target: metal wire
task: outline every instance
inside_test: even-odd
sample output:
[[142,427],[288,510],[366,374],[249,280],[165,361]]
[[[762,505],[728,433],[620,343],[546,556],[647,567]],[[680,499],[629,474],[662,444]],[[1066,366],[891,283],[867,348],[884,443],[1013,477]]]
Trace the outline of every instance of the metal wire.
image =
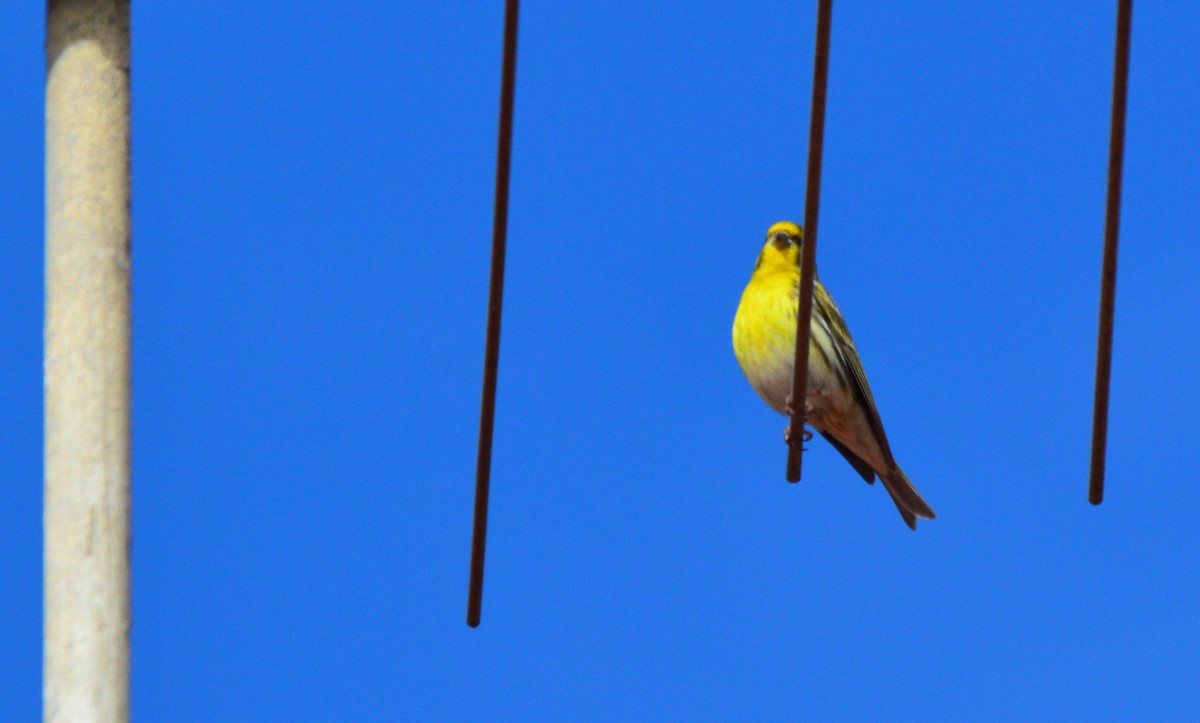
[[507,0],[505,18],[493,228],[493,236],[479,438],[467,613],[467,625],[476,627],[480,624],[490,481],[490,475],[499,352],[507,225],[513,108],[514,98],[519,0]]
[[811,109],[808,160],[797,327],[791,415],[788,434],[789,444],[786,473],[788,482],[798,482],[801,474],[802,436],[804,423],[815,256],[817,236],[829,52],[832,9],[832,0],[819,0],[818,8]]
[[1122,184],[1131,27],[1132,0],[1119,0],[1117,15],[1106,214],[1100,300],[1091,464],[1088,499],[1095,506],[1103,501],[1111,371],[1120,208]]

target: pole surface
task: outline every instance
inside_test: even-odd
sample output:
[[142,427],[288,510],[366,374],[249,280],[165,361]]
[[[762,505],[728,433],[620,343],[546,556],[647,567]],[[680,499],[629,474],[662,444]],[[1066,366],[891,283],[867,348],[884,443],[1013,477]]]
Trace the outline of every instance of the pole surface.
[[1102,504],[1104,494],[1115,306],[1115,290],[1117,269],[1127,103],[1132,8],[1133,0],[1118,0],[1118,7],[1114,61],[1114,72],[1105,222],[1099,310],[1096,376],[1094,396],[1093,429],[1089,486],[1089,502],[1094,505]]
[[832,11],[832,0],[819,0],[814,55],[814,62],[804,219],[802,233],[801,272],[798,289],[797,329],[791,400],[792,406],[787,434],[788,450],[785,472],[786,481],[795,483],[801,479],[804,428],[807,399],[807,384],[812,312],[812,295],[815,276],[815,251],[817,239],[822,165]]
[[45,721],[127,721],[129,712],[130,376],[130,192],[129,0],[48,0],[46,29],[45,266],[44,447],[44,643],[43,716]]
[[519,9],[519,0],[506,0],[502,65],[492,249],[479,438],[471,555],[468,588],[467,624],[474,629],[480,625],[483,585],[496,391],[497,387],[506,246],[509,191]]

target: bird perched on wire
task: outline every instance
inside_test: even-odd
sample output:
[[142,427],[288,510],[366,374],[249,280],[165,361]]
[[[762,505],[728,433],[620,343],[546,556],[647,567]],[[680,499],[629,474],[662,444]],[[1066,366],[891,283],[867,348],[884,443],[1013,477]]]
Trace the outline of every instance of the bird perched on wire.
[[[917,518],[935,519],[935,514],[894,460],[860,360],[841,313],[822,283],[816,277],[814,268],[813,304],[804,420],[830,442],[869,484],[879,476],[907,525],[915,531]],[[753,389],[775,410],[790,417],[796,340],[801,255],[802,229],[793,222],[783,221],[770,226],[765,243],[741,299],[733,324],[733,345],[736,356]]]

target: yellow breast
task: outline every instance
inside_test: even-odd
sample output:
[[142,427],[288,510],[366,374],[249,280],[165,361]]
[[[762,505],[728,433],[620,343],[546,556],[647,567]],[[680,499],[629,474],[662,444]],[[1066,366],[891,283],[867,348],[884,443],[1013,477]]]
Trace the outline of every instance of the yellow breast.
[[786,413],[786,402],[792,386],[796,330],[798,269],[765,267],[760,264],[743,293],[735,318],[732,332],[734,351],[743,371],[753,388],[769,405],[781,413]]

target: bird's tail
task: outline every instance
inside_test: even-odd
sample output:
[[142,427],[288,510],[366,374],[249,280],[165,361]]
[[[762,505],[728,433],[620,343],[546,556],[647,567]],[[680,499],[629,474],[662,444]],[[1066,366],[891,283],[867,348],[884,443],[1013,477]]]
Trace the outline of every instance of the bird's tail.
[[905,522],[911,529],[916,530],[916,518],[935,519],[937,515],[924,500],[902,470],[898,467],[894,467],[891,472],[886,475],[880,475],[881,480],[892,498]]

